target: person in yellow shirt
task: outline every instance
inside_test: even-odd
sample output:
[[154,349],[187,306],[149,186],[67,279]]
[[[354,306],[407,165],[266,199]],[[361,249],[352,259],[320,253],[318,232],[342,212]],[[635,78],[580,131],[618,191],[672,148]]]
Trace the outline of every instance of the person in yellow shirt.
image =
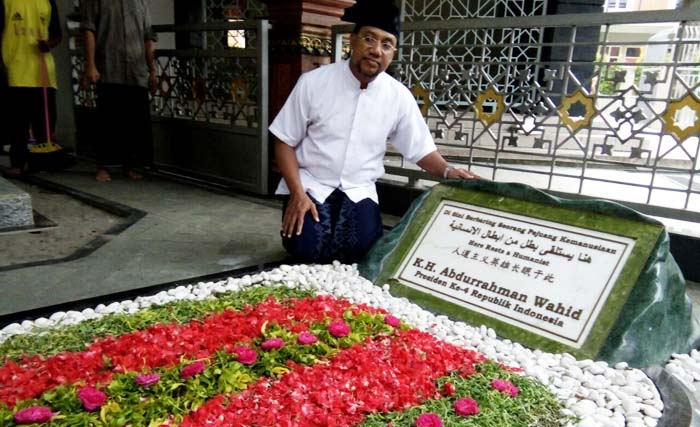
[[[0,32],[2,39],[0,46],[2,62],[0,77],[6,79],[5,93],[1,100],[8,114],[7,121],[3,134],[10,141],[10,168],[4,172],[7,177],[20,177],[27,166],[29,131],[31,127],[35,139],[40,142],[46,142],[54,131],[56,114],[55,99],[57,86],[55,66],[51,50],[59,44],[62,37],[57,7],[54,0],[0,0]],[[48,88],[45,102],[44,87]],[[47,130],[46,119],[47,113],[49,125]]]

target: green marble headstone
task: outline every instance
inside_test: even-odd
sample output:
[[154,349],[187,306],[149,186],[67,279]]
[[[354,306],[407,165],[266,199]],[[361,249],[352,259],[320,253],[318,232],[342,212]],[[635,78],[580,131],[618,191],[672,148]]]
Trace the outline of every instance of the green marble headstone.
[[392,295],[407,297],[425,308],[471,324],[491,326],[500,336],[550,352],[568,352],[578,357],[593,358],[610,362],[626,361],[638,368],[664,362],[672,352],[687,352],[698,337],[698,324],[693,319],[682,276],[668,250],[668,235],[660,223],[618,204],[601,200],[563,200],[524,185],[487,182],[452,181],[436,186],[416,201],[399,225],[376,245],[360,266],[361,274],[379,285],[390,283]]

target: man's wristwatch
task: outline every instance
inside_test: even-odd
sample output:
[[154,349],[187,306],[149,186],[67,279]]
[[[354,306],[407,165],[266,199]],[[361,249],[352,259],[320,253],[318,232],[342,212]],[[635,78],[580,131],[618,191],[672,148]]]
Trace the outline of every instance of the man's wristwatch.
[[450,172],[450,171],[454,169],[454,168],[448,165],[445,169],[443,173],[443,179],[447,179]]

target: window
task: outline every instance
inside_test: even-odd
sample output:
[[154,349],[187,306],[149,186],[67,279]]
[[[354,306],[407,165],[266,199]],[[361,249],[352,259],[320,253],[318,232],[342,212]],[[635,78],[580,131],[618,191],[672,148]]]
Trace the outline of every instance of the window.
[[[230,48],[237,48],[246,49],[246,43],[245,30],[229,30],[227,34],[227,46]],[[243,21],[242,19],[228,19],[229,22],[238,22]]]
[[608,0],[607,5],[608,9],[613,8],[619,9],[623,9],[627,7],[627,0]]
[[610,50],[610,54],[609,52],[610,57],[615,57],[619,56],[620,52],[620,47],[611,47]]
[[641,56],[641,49],[639,48],[633,47],[630,47],[626,48],[626,55],[624,56],[628,57],[637,58]]

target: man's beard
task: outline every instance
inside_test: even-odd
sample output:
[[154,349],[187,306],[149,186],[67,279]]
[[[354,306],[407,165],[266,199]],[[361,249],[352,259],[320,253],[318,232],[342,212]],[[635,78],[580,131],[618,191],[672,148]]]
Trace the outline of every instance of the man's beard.
[[[378,61],[370,60],[372,59],[362,58],[358,63],[357,68],[360,73],[364,76],[368,78],[374,78],[380,74],[383,71],[381,65]],[[375,64],[375,67],[372,67],[369,63]],[[363,67],[363,63],[366,65]]]

